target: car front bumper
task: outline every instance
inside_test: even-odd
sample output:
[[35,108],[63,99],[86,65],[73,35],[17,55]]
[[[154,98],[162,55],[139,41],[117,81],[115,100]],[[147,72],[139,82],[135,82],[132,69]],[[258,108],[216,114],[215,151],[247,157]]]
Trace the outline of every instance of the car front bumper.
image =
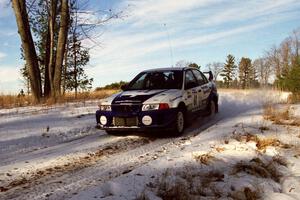
[[[97,124],[99,124],[101,129],[111,131],[151,131],[168,130],[172,129],[174,121],[175,121],[177,114],[178,110],[175,108],[170,108],[172,109],[158,110],[147,111],[143,111],[136,113],[121,113],[110,111],[104,111],[98,110],[96,113],[96,118]],[[136,124],[132,126],[128,126],[124,125],[122,126],[118,126],[114,124],[114,119],[117,118],[136,118],[137,120]],[[142,119],[145,116],[150,116],[152,120],[152,124],[148,125],[143,124]],[[100,123],[100,117],[104,115],[107,119],[107,124],[104,125]]]

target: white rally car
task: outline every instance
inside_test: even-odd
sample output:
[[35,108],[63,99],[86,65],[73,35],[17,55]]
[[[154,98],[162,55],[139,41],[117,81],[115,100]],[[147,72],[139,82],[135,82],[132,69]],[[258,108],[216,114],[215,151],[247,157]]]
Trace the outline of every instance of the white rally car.
[[186,125],[187,120],[199,115],[208,115],[218,112],[218,95],[216,87],[212,80],[212,74],[210,74],[209,81],[204,74],[195,68],[161,68],[144,71],[139,74],[127,85],[121,88],[123,91],[102,100],[99,104],[99,109],[96,114],[97,127],[105,130],[109,133],[114,133],[118,131],[130,131],[169,130],[178,135],[182,133]]

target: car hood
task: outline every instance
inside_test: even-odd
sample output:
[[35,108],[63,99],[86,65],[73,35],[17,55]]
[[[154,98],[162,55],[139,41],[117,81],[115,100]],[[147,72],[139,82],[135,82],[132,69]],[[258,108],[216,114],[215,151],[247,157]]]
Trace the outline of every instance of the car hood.
[[120,93],[112,100],[112,104],[127,103],[142,103],[151,98],[155,96],[163,93],[169,90],[133,90],[131,91],[125,91]]

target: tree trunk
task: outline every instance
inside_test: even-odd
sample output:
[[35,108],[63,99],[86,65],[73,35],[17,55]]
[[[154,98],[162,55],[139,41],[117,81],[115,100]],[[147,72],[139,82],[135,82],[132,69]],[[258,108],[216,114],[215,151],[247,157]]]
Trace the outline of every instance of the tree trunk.
[[49,20],[48,24],[49,28],[49,55],[48,70],[48,74],[50,85],[51,95],[54,91],[54,83],[53,78],[54,80],[55,66],[55,28],[57,12],[57,0],[51,0],[49,15]]
[[52,94],[55,98],[61,95],[61,82],[62,66],[65,53],[67,36],[68,36],[69,15],[69,11],[68,0],[60,0],[62,1],[60,21],[60,25],[58,38],[56,56],[55,65],[54,78],[53,80],[54,90]]
[[63,95],[65,95],[66,89],[66,85],[67,81],[66,83],[67,73],[67,68],[68,56],[68,52],[69,44],[67,40],[65,55],[64,62],[63,70],[64,68],[63,73]]
[[50,52],[50,48],[48,48],[50,45],[50,31],[48,27],[46,42],[46,46],[45,50],[46,48],[45,62],[44,60],[45,65],[44,82],[44,97],[46,97],[46,98],[50,97],[51,91],[50,79],[49,72],[49,68]]
[[40,70],[39,68],[37,56],[32,36],[28,19],[28,14],[26,8],[26,1],[24,0],[12,0],[12,6],[15,14],[18,30],[21,40],[25,58],[27,70],[29,75],[30,83],[33,96],[36,102],[40,102],[41,100],[42,94],[41,79]]
[[73,54],[74,58],[73,56],[74,62],[73,60],[74,68],[74,84],[75,94],[75,98],[77,98],[78,83],[76,82],[78,82],[77,79],[77,58],[76,43],[77,43],[76,36],[76,30],[75,28],[73,35]]

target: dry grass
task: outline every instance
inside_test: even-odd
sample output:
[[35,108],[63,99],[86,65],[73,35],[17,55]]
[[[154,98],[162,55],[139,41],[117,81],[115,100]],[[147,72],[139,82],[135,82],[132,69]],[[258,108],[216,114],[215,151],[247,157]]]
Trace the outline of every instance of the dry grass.
[[[63,103],[74,102],[105,98],[117,92],[117,90],[99,90],[101,91],[86,92],[78,93],[76,97],[74,93],[67,93],[63,96],[58,99],[51,99],[43,100],[41,104],[52,105],[56,103]],[[36,105],[32,96],[28,95],[23,96],[13,95],[6,95],[2,94],[1,96],[0,94],[0,109],[7,108],[22,107],[27,106]]]
[[210,152],[206,153],[202,152],[204,153],[200,152],[194,152],[192,155],[194,159],[198,162],[202,164],[207,165],[214,159],[216,158],[212,155],[212,153]]
[[294,147],[293,145],[283,143],[279,140],[275,138],[271,137],[265,138],[260,138],[256,135],[254,135],[250,133],[242,134],[238,133],[233,135],[232,138],[240,142],[249,142],[251,141],[256,143],[256,146],[259,151],[265,151],[267,147],[273,146],[271,147],[277,147],[286,149]]
[[[219,198],[222,196],[222,192],[217,189],[213,183],[220,182],[224,181],[224,174],[219,171],[213,170],[205,172],[202,172],[198,170],[186,168],[185,170],[176,172],[169,169],[164,172],[156,181],[155,183],[151,185],[152,190],[161,198],[165,200],[182,200],[195,199],[199,199],[207,197]],[[189,171],[189,173],[185,172]]]
[[30,96],[25,96],[11,95],[7,95],[1,94],[0,97],[0,108],[8,108],[19,107],[28,106],[33,104],[33,98]]
[[274,180],[276,182],[280,182],[280,179],[283,175],[277,170],[276,166],[274,166],[273,160],[266,164],[258,157],[253,159],[249,162],[246,162],[242,161],[237,163],[233,168],[233,170],[232,174],[234,174],[242,172],[255,176],[259,178],[270,178]]
[[286,158],[282,156],[278,155],[272,157],[272,161],[279,164],[280,165],[282,165],[286,167],[288,166],[288,162]]
[[291,104],[295,103],[299,103],[300,101],[300,93],[296,94],[290,94],[288,98],[288,102],[293,103]]
[[[157,181],[157,191],[157,195],[163,199],[166,200],[172,200],[174,199],[181,200],[190,199],[189,188],[184,179],[180,177],[173,176],[172,172],[170,170],[166,170],[162,175]],[[174,181],[169,181],[171,177],[174,177],[173,180]]]
[[243,134],[239,133],[234,133],[232,137],[234,139],[240,142],[248,142],[252,141],[256,142],[260,139],[255,135],[250,133]]
[[295,117],[291,112],[290,107],[290,106],[287,107],[283,109],[276,109],[273,105],[269,104],[268,104],[264,106],[264,110],[263,115],[264,119],[272,121],[276,124],[281,125],[287,125],[296,126],[300,126],[300,118]]
[[224,150],[225,152],[225,148],[223,147],[216,147],[215,150],[219,153],[223,152]]
[[256,200],[260,198],[261,194],[260,195],[257,191],[253,191],[249,188],[247,187],[245,188],[244,189],[244,193],[246,200]]
[[274,138],[270,138],[260,139],[258,138],[256,146],[258,150],[264,150],[268,147],[270,146],[277,147],[281,147],[282,145],[282,144],[279,140]]

